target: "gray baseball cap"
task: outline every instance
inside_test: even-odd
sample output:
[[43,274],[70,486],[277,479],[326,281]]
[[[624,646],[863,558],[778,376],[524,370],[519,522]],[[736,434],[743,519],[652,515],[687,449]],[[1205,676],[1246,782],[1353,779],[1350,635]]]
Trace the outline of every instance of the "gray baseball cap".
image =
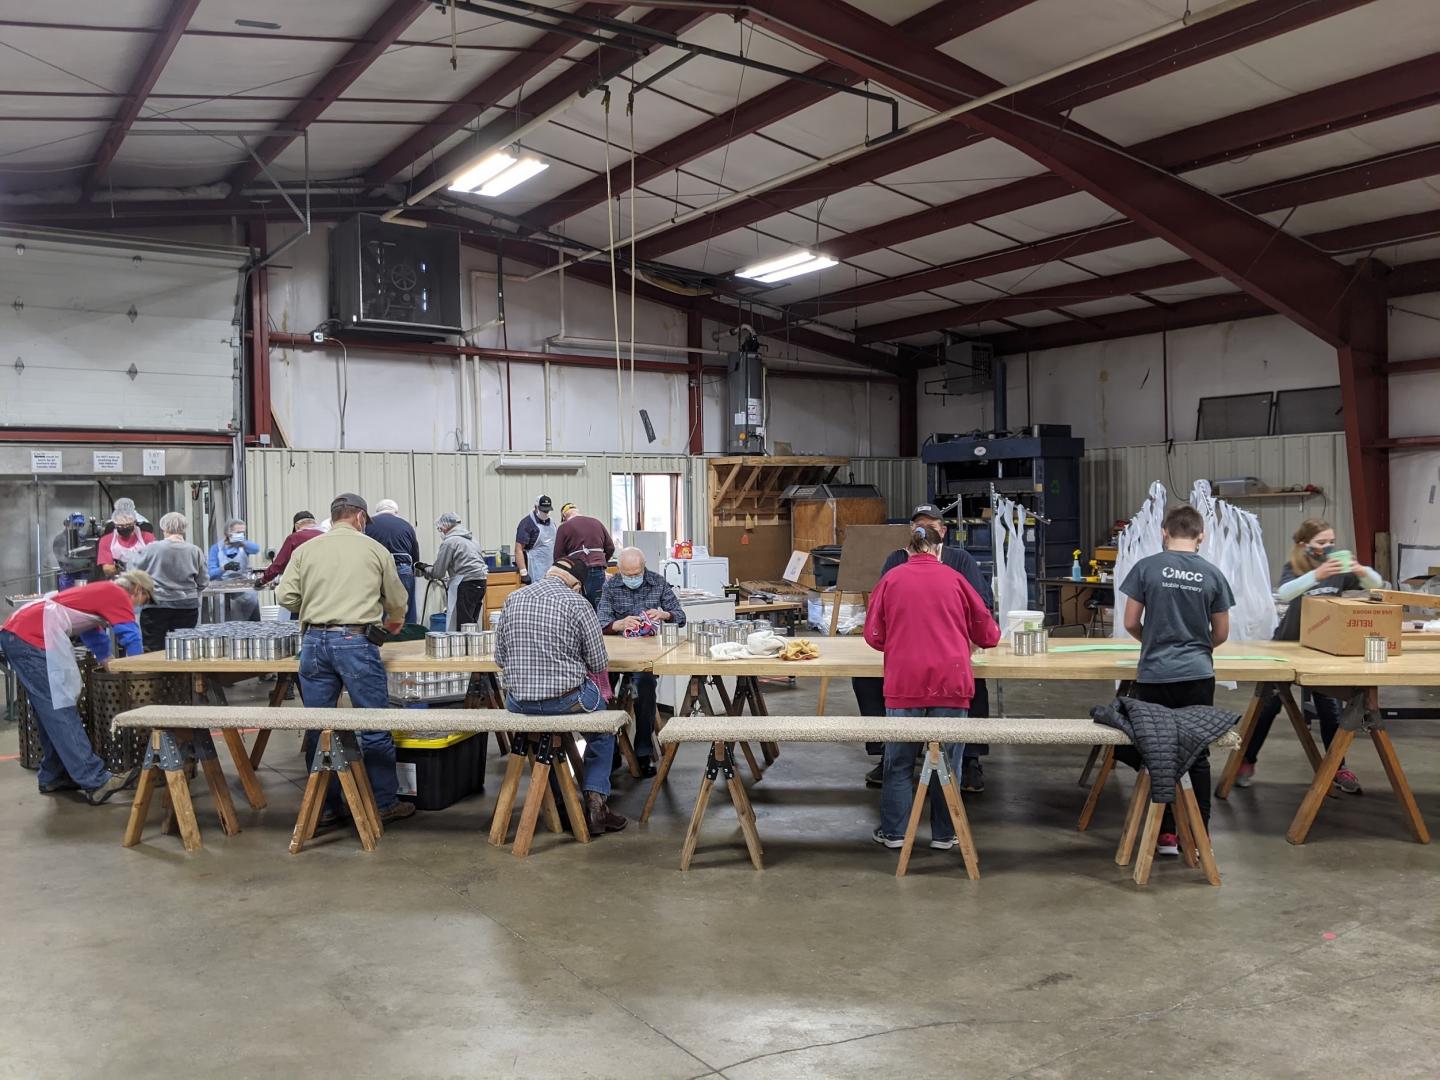
[[330,509],[333,516],[337,510],[348,507],[360,510],[368,515],[369,511],[367,501],[358,494],[350,493],[341,493],[332,500]]

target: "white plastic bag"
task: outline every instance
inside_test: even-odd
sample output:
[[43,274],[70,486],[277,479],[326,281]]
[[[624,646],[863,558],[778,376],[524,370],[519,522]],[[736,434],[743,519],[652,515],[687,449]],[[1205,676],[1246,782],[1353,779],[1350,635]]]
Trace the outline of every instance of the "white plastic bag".
[[1029,608],[1028,580],[1025,567],[1024,535],[1026,512],[1024,507],[1002,496],[997,502],[992,523],[995,558],[995,571],[992,587],[998,613]]
[[1124,628],[1124,614],[1127,598],[1121,590],[1121,585],[1135,564],[1142,559],[1162,551],[1163,543],[1161,532],[1169,494],[1163,484],[1157,481],[1150,486],[1147,497],[1139,510],[1118,536],[1114,580],[1115,607],[1112,623],[1112,637],[1127,638],[1128,634]]

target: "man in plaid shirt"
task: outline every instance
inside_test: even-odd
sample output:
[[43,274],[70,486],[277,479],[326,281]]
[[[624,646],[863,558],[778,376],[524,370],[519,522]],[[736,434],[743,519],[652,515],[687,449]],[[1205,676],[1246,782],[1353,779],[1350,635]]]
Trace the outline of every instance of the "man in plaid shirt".
[[[546,715],[597,711],[606,707],[598,685],[591,676],[605,672],[609,663],[596,613],[581,593],[586,568],[576,560],[564,557],[556,559],[544,578],[510,594],[503,607],[496,643],[496,661],[504,673],[507,709],[521,714]],[[583,783],[588,824],[593,835],[623,829],[628,820],[609,811],[610,778],[615,736],[599,735],[587,739]]]
[[[621,549],[617,556],[617,572],[604,584],[597,610],[598,620],[605,633],[621,634],[640,628],[647,620],[652,623],[673,622],[679,627],[685,624],[686,616],[670,584],[661,576],[646,569],[644,555],[638,548]],[[657,770],[653,764],[653,734],[656,711],[656,675],[636,672],[632,677],[636,695],[636,753],[643,776],[653,776]]]

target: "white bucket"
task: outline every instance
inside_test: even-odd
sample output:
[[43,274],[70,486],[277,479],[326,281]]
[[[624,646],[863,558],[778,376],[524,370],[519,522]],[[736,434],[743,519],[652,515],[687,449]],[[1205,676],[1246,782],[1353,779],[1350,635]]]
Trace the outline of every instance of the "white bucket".
[[1044,613],[1040,611],[1028,610],[1007,611],[1005,618],[1004,638],[1013,641],[1014,635],[1017,630],[1038,630],[1043,628],[1044,618]]

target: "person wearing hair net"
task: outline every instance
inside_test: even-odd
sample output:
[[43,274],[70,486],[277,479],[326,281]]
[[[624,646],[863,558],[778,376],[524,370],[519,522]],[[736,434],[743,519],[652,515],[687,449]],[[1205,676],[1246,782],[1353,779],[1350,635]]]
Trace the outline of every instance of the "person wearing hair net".
[[397,572],[408,596],[406,623],[417,623],[416,586],[416,568],[420,558],[417,535],[411,523],[400,516],[398,503],[391,499],[382,499],[376,505],[374,514],[366,525],[366,534],[390,551],[396,564]]
[[[236,581],[248,578],[251,556],[259,554],[260,546],[247,538],[245,520],[231,517],[226,523],[222,538],[210,547],[208,557],[208,574],[211,581]],[[228,612],[230,618],[240,621],[258,621],[258,597],[254,590],[230,593]]]
[[91,805],[101,805],[136,779],[139,768],[123,773],[111,773],[93,749],[76,705],[83,686],[71,639],[77,637],[91,650],[99,667],[104,668],[111,653],[108,625],[124,654],[137,655],[144,649],[134,610],[151,602],[156,583],[144,571],[133,570],[121,573],[112,581],[96,582],[54,593],[17,610],[0,628],[0,651],[26,692],[36,723],[43,754],[37,777],[41,794],[78,790]]
[[106,577],[114,577],[138,558],[156,538],[146,522],[143,526],[132,501],[128,499],[117,500],[110,521],[98,544],[96,560]]
[[429,580],[443,582],[447,590],[447,630],[456,630],[464,624],[482,622],[488,571],[483,554],[470,531],[464,527],[458,515],[447,511],[436,520],[436,529],[442,539],[433,564],[417,563],[417,570]]

